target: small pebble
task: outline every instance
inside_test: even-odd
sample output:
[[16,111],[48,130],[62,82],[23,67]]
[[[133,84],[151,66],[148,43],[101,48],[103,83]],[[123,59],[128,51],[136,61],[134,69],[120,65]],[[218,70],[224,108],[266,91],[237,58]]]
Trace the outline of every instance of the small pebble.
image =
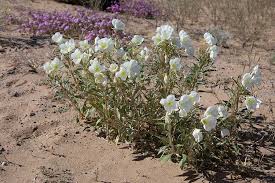
[[33,132],[37,130],[38,130],[38,126],[36,126],[33,128]]
[[32,112],[31,111],[30,116],[35,116],[35,114],[36,113]]
[[12,93],[12,96],[15,97],[19,97],[20,96],[19,92],[15,91],[17,92]]
[[2,146],[2,149],[0,144],[0,154],[3,152],[5,152],[5,150]]

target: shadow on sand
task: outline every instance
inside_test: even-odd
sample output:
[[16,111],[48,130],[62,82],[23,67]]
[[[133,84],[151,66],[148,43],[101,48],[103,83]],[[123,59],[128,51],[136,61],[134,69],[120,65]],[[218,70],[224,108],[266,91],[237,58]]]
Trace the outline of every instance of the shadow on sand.
[[6,37],[0,36],[0,44],[2,48],[24,48],[26,49],[32,47],[43,47],[44,44],[48,42],[49,42],[50,37],[48,36],[35,36],[28,38],[9,37]]

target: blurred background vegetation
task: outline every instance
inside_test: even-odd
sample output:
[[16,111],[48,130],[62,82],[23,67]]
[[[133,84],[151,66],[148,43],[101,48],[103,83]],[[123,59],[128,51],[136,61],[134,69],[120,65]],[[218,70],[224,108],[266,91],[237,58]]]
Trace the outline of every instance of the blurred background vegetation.
[[[158,22],[168,22],[173,25],[178,29],[185,29],[193,25],[197,26],[204,31],[206,29],[218,37],[220,37],[220,44],[224,44],[229,37],[234,36],[234,40],[238,40],[241,46],[245,47],[250,44],[255,42],[262,38],[266,38],[266,33],[272,29],[275,25],[275,0],[55,0],[55,1],[88,7],[97,10],[105,10],[113,4],[121,2],[130,3],[141,1],[145,1],[149,2],[158,9],[159,13],[157,17],[153,17]],[[0,0],[0,26],[3,25],[5,18],[9,11],[8,7],[12,0]],[[131,19],[131,16],[127,16],[127,19]],[[34,1],[39,2],[39,0],[31,0]],[[193,26],[191,30],[195,30]]]
[[163,17],[169,21],[174,22],[177,28],[181,28],[187,24],[210,25],[221,30],[226,30],[231,33],[241,41],[243,46],[248,42],[255,41],[260,38],[262,34],[264,34],[265,30],[269,28],[274,25],[275,21],[275,0],[168,0],[156,0],[157,3],[162,11]]
[[[154,3],[158,8],[161,13],[158,19],[162,21],[168,21],[174,24],[178,30],[189,24],[207,25],[211,25],[215,32],[220,32],[224,30],[228,31],[241,41],[243,48],[249,42],[257,41],[264,33],[267,28],[274,26],[275,14],[275,0],[146,0]],[[114,0],[55,0],[62,2],[87,6],[96,9],[104,10],[116,1]],[[225,32],[217,34],[224,34]],[[119,0],[122,1],[128,1],[126,0]]]
[[111,6],[114,3],[119,1],[117,0],[57,0],[55,1],[62,2],[76,5],[80,5],[88,7],[92,7],[93,9],[106,10],[106,8]]

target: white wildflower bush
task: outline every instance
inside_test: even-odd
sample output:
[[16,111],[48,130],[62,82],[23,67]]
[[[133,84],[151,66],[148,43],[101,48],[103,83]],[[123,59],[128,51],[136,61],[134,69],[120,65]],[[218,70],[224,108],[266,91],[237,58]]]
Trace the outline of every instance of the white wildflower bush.
[[[199,86],[205,83],[207,79],[207,74],[215,63],[219,51],[216,38],[208,32],[204,34],[203,46],[195,50],[190,36],[183,30],[177,34],[172,26],[164,25],[157,28],[155,35],[149,43],[145,45],[143,36],[137,35],[127,42],[121,40],[117,37],[97,38],[92,43],[85,40],[79,42],[72,39],[66,39],[58,32],[52,38],[58,46],[56,59],[45,64],[44,69],[55,87],[68,99],[79,113],[79,118],[91,123],[96,129],[100,129],[105,134],[107,138],[116,142],[130,142],[139,150],[154,152],[163,160],[170,160],[179,163],[181,167],[189,164],[197,168],[218,162],[231,161],[240,153],[240,147],[235,144],[240,124],[245,115],[249,115],[259,107],[262,102],[253,95],[253,88],[261,83],[261,78],[259,67],[255,66],[252,71],[232,80],[229,94],[230,98],[227,102],[215,104],[204,109],[200,102],[200,96],[197,92]],[[112,22],[117,32],[124,31],[125,26],[122,21],[116,19]],[[242,108],[248,108],[244,113]]]

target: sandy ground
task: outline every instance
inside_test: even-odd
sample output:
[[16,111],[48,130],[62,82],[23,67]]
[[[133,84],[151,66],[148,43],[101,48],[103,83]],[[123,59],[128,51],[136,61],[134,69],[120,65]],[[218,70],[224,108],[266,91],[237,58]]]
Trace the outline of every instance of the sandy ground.
[[[162,163],[157,159],[136,154],[124,144],[117,146],[113,143],[97,136],[88,125],[76,123],[75,113],[67,102],[56,98],[54,92],[46,83],[46,75],[39,67],[53,56],[51,51],[54,47],[48,38],[41,38],[37,39],[21,35],[16,31],[14,26],[9,26],[0,31],[0,132],[0,182],[7,183],[47,183],[53,183],[120,182],[172,182],[208,182],[205,177],[190,170],[181,171],[175,163]],[[261,110],[256,113],[264,117],[264,122],[260,123],[261,129],[275,128],[274,113],[275,99],[274,80],[275,66],[269,64],[270,53],[274,50],[275,39],[269,39],[264,48],[257,48],[256,52],[262,60],[254,59],[253,64],[260,63],[263,74],[264,83],[257,91],[258,97],[264,101]],[[222,79],[228,76],[235,76],[242,74],[246,57],[244,51],[229,49],[223,49],[216,65],[218,72],[211,76],[216,79]],[[267,141],[262,148],[264,162],[267,157],[269,165],[264,167],[267,163],[259,164],[258,169],[265,173],[265,177],[241,178],[237,182],[275,182],[274,156],[275,148],[274,142]],[[70,6],[50,1],[33,1],[23,0],[12,6],[18,9],[64,9],[68,8],[75,9]],[[128,30],[150,37],[155,28],[154,21],[147,21],[139,19],[128,20]],[[213,105],[217,100],[212,93],[201,92],[203,105]],[[215,175],[212,181],[225,182],[225,178],[232,178],[231,172]],[[201,88],[202,91],[209,91],[211,82],[207,88]],[[226,95],[218,94],[219,98],[226,99]],[[39,68],[36,73],[32,66]],[[212,91],[220,91],[217,87]],[[143,26],[136,29],[138,24]],[[270,35],[275,35],[273,31]]]
[[46,43],[41,46],[33,46],[26,48],[25,42],[22,49],[11,48],[9,51],[1,54],[0,64],[1,63],[0,71],[1,75],[0,90],[0,141],[1,147],[0,162],[7,162],[7,164],[0,167],[0,182],[12,183],[19,182],[29,183],[30,182],[142,182],[158,182],[161,174],[161,182],[180,182],[185,179],[179,176],[183,173],[178,167],[171,163],[162,164],[157,160],[149,158],[139,161],[140,157],[135,157],[126,145],[122,146],[118,146],[99,137],[83,124],[77,124],[73,112],[66,102],[58,101],[54,99],[52,90],[45,83],[46,78],[43,72],[33,73],[31,68],[27,64],[29,59],[39,60],[40,64],[47,60],[47,55],[51,54],[50,47]]

